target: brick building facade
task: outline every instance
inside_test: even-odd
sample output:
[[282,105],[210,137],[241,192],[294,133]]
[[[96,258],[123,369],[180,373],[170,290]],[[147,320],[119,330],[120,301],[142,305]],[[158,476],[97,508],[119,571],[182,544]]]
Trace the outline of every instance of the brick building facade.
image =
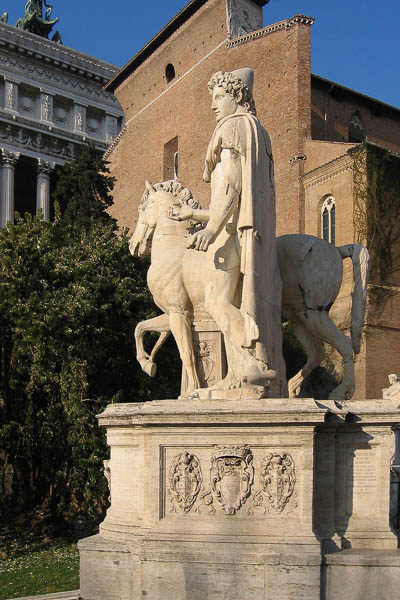
[[[277,234],[304,232],[320,236],[333,227],[333,206],[335,219],[335,245],[358,241],[354,226],[352,150],[366,140],[400,154],[400,110],[312,74],[310,68],[310,32],[313,19],[302,15],[262,27],[262,10],[265,0],[193,0],[110,81],[106,89],[115,93],[124,111],[126,126],[107,153],[112,173],[117,179],[113,212],[121,227],[134,227],[145,179],[155,182],[165,180],[177,167],[179,180],[188,187],[205,208],[208,204],[210,187],[202,182],[204,158],[215,120],[210,108],[210,98],[206,84],[213,72],[249,66],[255,70],[254,96],[260,121],[270,134],[274,153],[277,202]],[[382,320],[373,326],[380,332],[369,343],[368,329],[362,352],[357,361],[357,396],[379,397],[387,382],[387,374],[400,369],[400,333],[398,329],[399,313],[396,297],[392,295],[390,301],[394,308],[389,333]],[[346,265],[342,292],[332,311],[345,328],[351,292],[351,265]]]

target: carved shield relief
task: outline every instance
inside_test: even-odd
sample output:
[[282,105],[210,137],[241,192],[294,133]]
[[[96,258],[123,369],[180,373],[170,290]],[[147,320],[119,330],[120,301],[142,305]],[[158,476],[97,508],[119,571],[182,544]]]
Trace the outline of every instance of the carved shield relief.
[[260,481],[262,488],[257,495],[263,494],[267,497],[272,508],[278,513],[282,512],[293,493],[296,480],[295,473],[294,462],[291,456],[286,453],[270,453],[261,460],[261,470]]
[[171,464],[169,474],[169,493],[171,497],[172,507],[171,511],[175,513],[178,506],[184,513],[188,513],[195,502],[201,487],[202,481],[202,475],[200,465],[198,458],[194,455],[184,451],[174,457]]
[[216,449],[212,455],[211,460],[211,492],[213,499],[219,503],[224,511],[228,515],[234,515],[246,501],[250,494],[254,478],[253,456],[249,447],[245,446],[224,446]]

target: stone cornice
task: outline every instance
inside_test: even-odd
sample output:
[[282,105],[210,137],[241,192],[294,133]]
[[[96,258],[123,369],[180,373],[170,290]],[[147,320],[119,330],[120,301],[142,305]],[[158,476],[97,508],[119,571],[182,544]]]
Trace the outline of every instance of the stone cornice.
[[74,158],[74,152],[76,147],[89,140],[100,150],[105,151],[108,144],[104,142],[85,134],[85,136],[62,130],[54,126],[49,126],[27,118],[19,117],[15,120],[3,111],[0,111],[0,145],[5,144],[14,149],[23,153],[27,150],[34,154],[39,153],[43,155],[65,161]]
[[351,171],[353,166],[353,159],[347,153],[311,171],[303,176],[303,184],[306,189],[320,184],[333,178],[346,171]]
[[[7,52],[1,52],[1,38],[0,40],[0,65],[11,70],[10,77],[15,80],[19,75],[34,78],[36,85],[57,86],[66,90],[70,90],[71,95],[75,96],[77,92],[83,95],[87,95],[96,98],[102,103],[107,102],[114,106],[118,113],[120,112],[118,102],[113,94],[103,90],[101,86],[101,82],[96,82],[93,78],[88,80],[84,77],[77,74],[75,76],[68,72],[64,71],[60,65],[39,62],[36,56],[22,55],[15,53],[15,56]],[[7,74],[3,69],[3,75],[7,76]]]
[[125,126],[120,132],[114,140],[109,146],[107,149],[104,154],[104,159],[107,159],[118,144],[126,132],[127,131],[127,127]]
[[228,41],[226,47],[228,48],[232,48],[248,42],[282,30],[286,30],[298,24],[310,26],[314,23],[314,18],[303,15],[295,15],[294,17],[271,25],[244,35],[238,38]]
[[53,65],[66,71],[72,72],[96,81],[99,85],[103,85],[118,73],[119,67],[62,45],[4,23],[0,23],[0,46],[6,47],[18,54],[33,57],[38,61]]
[[58,138],[56,139],[62,139],[74,141],[81,143],[88,139],[100,148],[108,148],[108,143],[91,136],[85,132],[85,135],[73,133],[53,125],[46,125],[48,124],[38,122],[37,120],[19,116],[14,118],[15,115],[11,115],[0,108],[0,125],[6,123],[16,127],[21,126],[25,126],[33,131],[42,132]]

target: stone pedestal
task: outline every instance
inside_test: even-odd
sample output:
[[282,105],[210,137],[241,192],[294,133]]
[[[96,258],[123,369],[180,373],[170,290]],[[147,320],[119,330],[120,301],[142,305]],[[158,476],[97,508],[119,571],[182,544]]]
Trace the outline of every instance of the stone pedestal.
[[[201,387],[205,389],[214,385],[225,377],[226,373],[226,357],[222,333],[218,329],[215,322],[209,319],[195,320],[192,327],[192,336],[193,344],[196,360],[196,369],[200,382]],[[182,371],[181,394],[187,393],[188,380],[185,368],[183,367]]]
[[[397,554],[397,537],[389,525],[390,460],[395,446],[392,424],[400,418],[391,406],[381,405],[375,409],[367,402],[337,407],[334,403],[283,399],[247,400],[238,401],[172,400],[109,406],[99,418],[100,424],[106,427],[111,453],[111,506],[97,536],[81,541],[81,595],[84,600],[137,600],[146,597],[156,600],[295,600],[319,600],[327,579],[321,572],[325,552],[341,554],[343,548],[384,550]],[[330,564],[329,578],[335,578],[335,561]]]

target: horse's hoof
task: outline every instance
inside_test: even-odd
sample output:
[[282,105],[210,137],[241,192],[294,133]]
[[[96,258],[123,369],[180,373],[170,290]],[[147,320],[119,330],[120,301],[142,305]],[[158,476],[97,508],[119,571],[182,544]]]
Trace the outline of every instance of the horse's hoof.
[[253,365],[249,367],[246,371],[246,373],[243,377],[242,382],[251,385],[259,385],[267,387],[272,380],[276,379],[276,371],[258,366]]
[[154,377],[157,371],[157,364],[147,359],[144,358],[139,360],[139,363],[142,369],[145,373],[151,377]]

